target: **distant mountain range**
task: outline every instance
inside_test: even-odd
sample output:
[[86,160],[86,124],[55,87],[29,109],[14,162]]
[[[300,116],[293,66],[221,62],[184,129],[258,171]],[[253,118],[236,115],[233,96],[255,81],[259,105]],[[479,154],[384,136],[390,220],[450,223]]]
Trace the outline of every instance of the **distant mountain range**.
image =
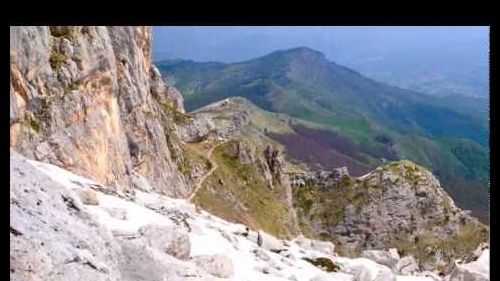
[[355,70],[366,76],[391,85],[435,95],[471,96],[485,98],[489,95],[488,82],[488,27],[348,27],[295,27],[153,27],[155,35],[153,46],[153,53],[155,61],[178,58],[184,58],[199,61],[216,61],[231,63],[252,59],[269,53],[275,50],[283,50],[299,46],[306,46],[324,53],[328,59]]
[[[489,157],[487,151],[487,127],[486,100],[469,97],[458,99],[444,96],[438,97],[394,87],[368,78],[350,69],[329,61],[322,53],[305,47],[283,50],[259,58],[239,63],[196,62],[183,60],[164,61],[157,64],[161,72],[184,96],[186,110],[192,110],[228,97],[243,96],[265,110],[284,114],[320,125],[322,129],[302,125],[293,125],[295,133],[271,134],[273,138],[286,145],[289,155],[307,163],[332,168],[339,165],[339,159],[352,159],[344,162],[354,173],[360,174],[388,160],[410,159],[432,170],[441,180],[447,189],[462,207],[472,209],[481,217],[486,215],[489,174]],[[311,149],[311,155],[307,156],[296,143],[308,144]]]

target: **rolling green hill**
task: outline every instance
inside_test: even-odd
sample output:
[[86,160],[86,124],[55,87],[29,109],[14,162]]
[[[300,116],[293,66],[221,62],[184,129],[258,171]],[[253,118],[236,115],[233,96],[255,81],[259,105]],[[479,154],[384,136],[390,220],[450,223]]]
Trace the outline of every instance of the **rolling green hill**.
[[[217,63],[201,63],[180,60],[157,63],[161,71],[183,94],[187,110],[192,110],[228,97],[243,96],[265,110],[284,114],[322,126],[320,127],[292,123],[293,132],[269,133],[271,137],[285,145],[289,155],[311,165],[320,165],[328,169],[345,163],[356,175],[389,160],[408,158],[432,170],[461,207],[472,209],[477,216],[484,219],[487,213],[487,202],[489,174],[489,157],[487,153],[487,133],[486,118],[475,109],[481,104],[469,102],[456,102],[394,87],[369,79],[354,71],[329,61],[319,52],[303,47],[289,50],[274,52],[266,56],[245,62],[229,64]],[[310,155],[304,155],[304,148],[308,149]],[[333,153],[331,157],[321,157],[329,153]],[[341,161],[345,155],[350,161]]]

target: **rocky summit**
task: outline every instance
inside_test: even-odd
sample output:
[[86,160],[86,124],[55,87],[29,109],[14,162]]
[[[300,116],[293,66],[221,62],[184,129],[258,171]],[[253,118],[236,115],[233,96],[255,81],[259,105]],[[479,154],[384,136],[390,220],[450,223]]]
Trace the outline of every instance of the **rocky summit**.
[[287,152],[288,147],[274,139],[272,134],[288,134],[298,125],[315,126],[287,115],[265,111],[244,98],[232,96],[187,113],[180,92],[165,81],[151,61],[151,27],[30,27],[10,27],[10,280],[266,280],[437,281],[489,280],[489,228],[456,205],[429,170],[408,160],[389,161],[361,176],[355,176],[343,165],[330,170],[315,169]]

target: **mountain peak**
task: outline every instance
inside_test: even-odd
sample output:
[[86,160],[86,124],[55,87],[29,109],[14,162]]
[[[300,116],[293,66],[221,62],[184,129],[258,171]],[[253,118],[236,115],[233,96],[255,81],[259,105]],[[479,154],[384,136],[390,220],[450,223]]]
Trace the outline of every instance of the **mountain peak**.
[[285,52],[294,53],[310,54],[314,54],[324,56],[324,54],[317,50],[313,49],[309,47],[303,46],[298,46],[300,47],[295,47],[290,49],[284,50]]
[[326,60],[326,56],[322,53],[321,52],[311,48],[309,47],[302,46],[293,48],[290,49],[277,51],[272,54],[279,55],[289,56],[293,58],[298,58],[310,60],[312,59],[317,60]]

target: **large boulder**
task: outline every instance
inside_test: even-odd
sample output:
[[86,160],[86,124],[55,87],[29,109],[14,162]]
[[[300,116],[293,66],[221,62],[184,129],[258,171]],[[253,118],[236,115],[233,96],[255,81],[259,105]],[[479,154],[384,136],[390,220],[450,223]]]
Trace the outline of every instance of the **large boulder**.
[[188,234],[181,228],[177,226],[146,225],[140,228],[139,232],[147,241],[148,245],[161,251],[168,254],[180,259],[188,259],[190,252],[190,242]]
[[419,267],[415,259],[411,256],[406,256],[399,260],[392,268],[394,273],[404,275],[410,275],[419,270]]
[[341,272],[354,275],[354,281],[396,281],[396,276],[392,273],[391,269],[385,266],[379,264],[369,259],[365,258],[358,258],[347,261],[342,264],[342,268]]
[[207,272],[217,277],[225,278],[229,278],[234,275],[234,271],[233,264],[230,258],[224,255],[220,254],[214,255],[202,255],[193,257],[194,263]]
[[122,247],[120,258],[120,265],[121,281],[149,280],[167,280],[171,281],[184,280],[188,277],[192,277],[196,280],[213,280],[208,273],[192,264],[185,261],[179,260],[156,249],[148,246],[144,239],[128,239],[124,240],[119,240]]
[[450,275],[446,277],[445,281],[485,281],[489,280],[489,249],[485,249],[477,260],[469,263],[463,264],[456,264],[455,268],[452,271]]
[[379,264],[387,266],[391,268],[397,264],[400,259],[400,258],[397,252],[391,249],[392,250],[387,251],[381,250],[367,250],[363,251],[362,256],[363,257],[371,260],[374,261]]

